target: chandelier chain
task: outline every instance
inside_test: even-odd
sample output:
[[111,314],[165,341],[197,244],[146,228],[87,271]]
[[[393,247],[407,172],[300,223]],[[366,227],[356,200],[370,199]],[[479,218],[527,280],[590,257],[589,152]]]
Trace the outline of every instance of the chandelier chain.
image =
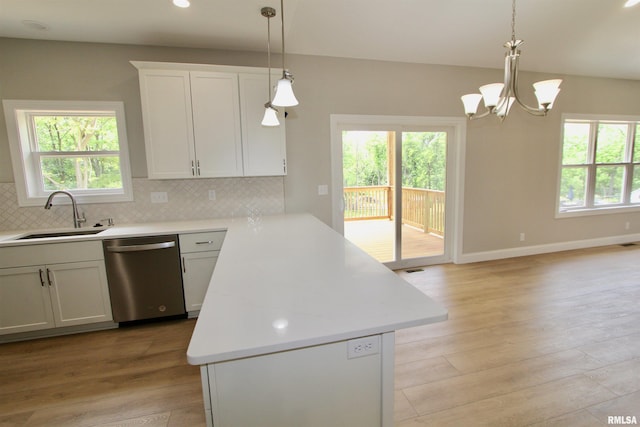
[[516,9],[516,0],[513,0],[512,3],[512,23],[511,27],[512,31],[512,40],[515,41],[515,29]]

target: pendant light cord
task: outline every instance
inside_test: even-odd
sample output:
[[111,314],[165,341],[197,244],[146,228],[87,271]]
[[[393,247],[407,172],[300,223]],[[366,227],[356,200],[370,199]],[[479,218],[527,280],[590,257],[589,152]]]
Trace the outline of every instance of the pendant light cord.
[[285,39],[284,34],[285,36],[284,29],[284,11],[283,0],[280,0],[281,8],[281,26],[282,46],[282,62],[283,74],[285,70]]
[[268,61],[268,93],[269,105],[271,105],[272,96],[271,91],[272,93],[271,86],[271,63],[270,42],[270,21],[271,17],[269,16],[267,17],[268,27],[268,39],[267,43]]

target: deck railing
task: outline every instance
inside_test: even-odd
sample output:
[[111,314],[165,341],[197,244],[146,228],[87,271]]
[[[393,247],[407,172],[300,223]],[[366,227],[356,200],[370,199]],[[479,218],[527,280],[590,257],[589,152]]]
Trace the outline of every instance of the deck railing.
[[363,187],[344,187],[344,216],[345,220],[376,219],[390,218],[392,213],[391,208],[392,204],[391,191],[391,187],[387,186],[367,186]]
[[[444,235],[445,199],[445,193],[441,191],[406,187],[402,188],[402,219],[403,223],[440,236]],[[393,188],[388,186],[368,186],[364,187],[344,187],[344,220],[389,219],[393,218]]]

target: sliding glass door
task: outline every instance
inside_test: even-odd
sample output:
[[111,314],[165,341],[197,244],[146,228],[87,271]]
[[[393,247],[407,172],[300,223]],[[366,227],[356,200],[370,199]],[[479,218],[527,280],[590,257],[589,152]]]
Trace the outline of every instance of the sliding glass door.
[[343,228],[345,237],[377,259],[393,268],[402,268],[413,265],[425,265],[443,258],[446,253],[446,242],[445,238],[448,132],[446,128],[398,130],[388,129],[371,129],[370,125],[341,131],[343,215]]

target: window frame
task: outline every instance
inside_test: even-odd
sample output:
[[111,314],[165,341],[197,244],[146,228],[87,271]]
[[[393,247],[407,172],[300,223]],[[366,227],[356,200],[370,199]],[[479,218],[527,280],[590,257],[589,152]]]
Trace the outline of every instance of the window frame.
[[133,201],[132,184],[124,107],[124,103],[117,101],[48,101],[26,100],[3,100],[14,178],[19,206],[43,206],[48,196],[53,190],[45,190],[42,184],[42,176],[39,159],[44,156],[63,157],[67,158],[86,156],[87,152],[60,152],[56,154],[37,151],[31,117],[39,115],[114,115],[116,119],[119,147],[119,151],[99,151],[91,152],[91,156],[102,155],[117,155],[119,159],[122,189],[90,189],[84,190],[70,189],[79,203],[107,203]]
[[[633,171],[635,166],[640,166],[640,161],[634,163],[633,155],[635,143],[640,143],[640,135],[635,135],[640,124],[640,116],[614,115],[570,114],[563,114],[561,120],[556,201],[555,217],[560,218],[640,211],[640,203],[631,203],[630,198],[633,188]],[[598,126],[600,123],[607,124],[626,124],[628,128],[624,150],[624,158],[623,162],[607,163],[596,163]],[[587,158],[584,164],[563,164],[564,138],[565,124],[572,121],[590,123],[589,138],[587,150]],[[622,183],[622,199],[620,203],[600,205],[595,205],[596,181],[596,172],[598,167],[624,167],[624,172]],[[585,168],[586,173],[585,206],[569,209],[561,207],[562,177],[564,168],[580,168]]]

